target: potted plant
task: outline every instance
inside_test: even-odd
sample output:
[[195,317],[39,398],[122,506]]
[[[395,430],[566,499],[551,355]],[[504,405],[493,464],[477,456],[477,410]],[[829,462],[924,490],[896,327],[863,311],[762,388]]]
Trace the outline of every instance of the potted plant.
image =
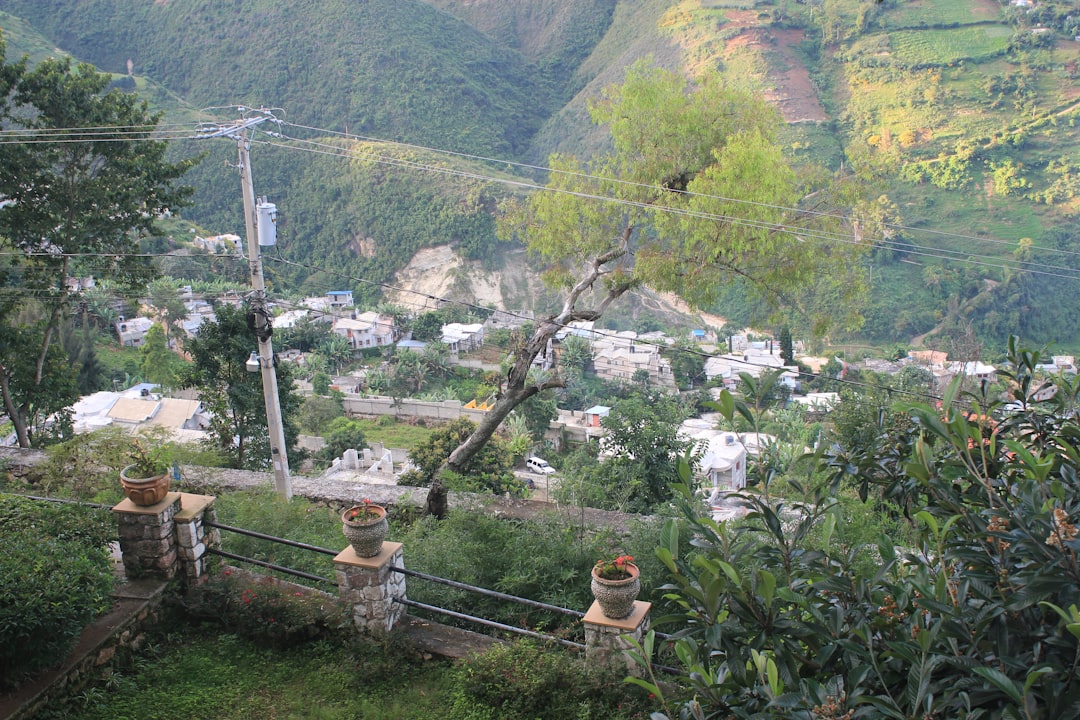
[[169,491],[171,462],[167,445],[163,443],[151,445],[142,439],[135,439],[128,453],[128,457],[132,462],[120,471],[121,483],[126,496],[136,505],[145,506],[153,505],[164,499]]
[[379,554],[384,540],[388,531],[388,522],[386,518],[386,509],[364,497],[362,504],[353,506],[347,509],[342,513],[343,533],[359,557],[373,557]]
[[633,563],[634,557],[627,555],[622,555],[612,559],[602,559],[595,564],[592,570],[591,590],[604,616],[613,619],[621,619],[630,616],[634,609],[634,603],[640,591],[639,568]]

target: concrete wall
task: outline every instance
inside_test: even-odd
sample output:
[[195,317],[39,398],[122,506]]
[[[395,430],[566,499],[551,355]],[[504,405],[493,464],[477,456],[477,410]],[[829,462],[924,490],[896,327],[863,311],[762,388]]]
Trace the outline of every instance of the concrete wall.
[[430,402],[411,399],[401,399],[379,396],[365,396],[346,393],[343,402],[344,410],[350,415],[371,416],[413,417],[441,421],[451,421],[463,416],[467,417],[474,422],[480,422],[486,411],[464,408],[460,401],[452,400],[437,402]]

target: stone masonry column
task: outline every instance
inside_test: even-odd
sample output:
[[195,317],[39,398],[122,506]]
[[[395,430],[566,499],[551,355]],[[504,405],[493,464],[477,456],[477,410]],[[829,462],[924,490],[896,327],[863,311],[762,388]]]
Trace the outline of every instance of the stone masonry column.
[[151,577],[170,581],[177,573],[178,546],[174,519],[181,506],[181,493],[169,492],[162,501],[150,506],[138,506],[126,498],[112,509],[117,519],[119,541],[126,573],[130,578]]
[[215,496],[181,493],[181,508],[174,517],[176,529],[180,566],[183,577],[188,587],[194,587],[206,581],[209,577],[206,556],[209,549],[220,547],[220,531],[216,528],[208,528],[205,522],[216,522],[216,511],[214,507]]
[[585,629],[586,649],[586,658],[591,662],[610,667],[613,663],[622,662],[629,674],[640,677],[644,675],[644,671],[631,657],[626,651],[632,647],[623,636],[628,636],[640,643],[649,630],[649,614],[652,603],[635,600],[633,612],[626,618],[616,620],[604,616],[598,604],[595,600],[583,619]]
[[353,618],[357,627],[371,635],[386,635],[404,614],[405,606],[394,600],[405,599],[405,574],[392,571],[391,567],[404,568],[402,543],[384,541],[380,553],[374,557],[366,558],[357,556],[352,547],[348,547],[334,558],[341,600],[352,609]]

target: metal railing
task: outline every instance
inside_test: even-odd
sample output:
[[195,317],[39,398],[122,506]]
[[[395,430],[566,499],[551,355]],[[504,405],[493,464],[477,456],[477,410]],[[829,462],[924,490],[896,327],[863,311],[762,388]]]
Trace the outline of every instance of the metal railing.
[[[464,583],[401,567],[389,566],[389,571],[448,586],[485,596],[579,619],[585,617],[583,612]],[[586,648],[584,644],[537,631],[510,625],[472,615],[403,598],[394,600],[403,605],[450,617],[475,623],[482,626],[544,640],[579,650]],[[333,550],[207,520],[206,526],[292,547],[332,556],[338,555],[339,551]],[[209,547],[208,553],[309,580],[337,585],[335,580],[268,562]]]
[[[391,566],[390,571],[497,599],[579,619],[584,617],[585,613],[575,610],[464,583],[401,567]],[[547,634],[403,598],[395,598],[394,601],[406,606],[477,624],[502,631],[539,639],[577,650],[585,650],[584,644]],[[336,579],[328,578],[269,562],[209,547],[207,553],[312,581],[337,585]],[[338,556],[338,551],[207,520],[205,526],[287,546],[331,556]],[[106,509],[112,506],[104,504],[58,498],[23,495],[27,499],[51,502],[77,504]],[[678,669],[653,663],[654,669],[670,674],[678,674]],[[673,636],[663,633],[654,633],[657,638],[667,640]]]

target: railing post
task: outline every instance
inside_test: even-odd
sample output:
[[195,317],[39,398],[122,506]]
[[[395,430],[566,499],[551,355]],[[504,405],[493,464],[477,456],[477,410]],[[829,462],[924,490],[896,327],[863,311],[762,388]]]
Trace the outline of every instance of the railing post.
[[207,563],[205,558],[209,549],[220,547],[220,532],[215,528],[207,528],[206,522],[216,522],[216,512],[214,505],[215,496],[182,493],[181,508],[174,518],[177,534],[180,564],[188,587],[194,587],[206,581],[209,577]]
[[649,614],[652,603],[635,600],[633,612],[627,617],[622,619],[612,619],[604,616],[598,602],[594,602],[583,619],[585,634],[587,660],[603,666],[609,666],[617,662],[623,662],[629,674],[639,676],[643,675],[643,670],[627,652],[632,647],[626,638],[631,638],[640,643],[649,629]]
[[405,574],[391,571],[391,567],[404,568],[402,543],[384,541],[380,553],[372,558],[358,557],[352,547],[348,547],[334,558],[341,600],[352,608],[354,623],[362,630],[374,635],[384,635],[391,630],[404,613],[405,605],[397,601],[406,598]]
[[188,584],[199,584],[206,579],[206,565],[205,558],[208,548],[220,546],[220,533],[215,529],[205,527],[205,522],[215,520],[213,504],[215,496],[170,492],[162,501],[150,506],[139,506],[126,499],[112,508],[117,519],[118,533],[125,571],[131,577],[154,577],[171,581],[180,572]]
[[117,518],[119,542],[126,574],[131,578],[148,577],[170,580],[176,575],[178,554],[176,530],[174,519],[181,506],[181,493],[171,492],[158,503],[148,506],[139,506],[126,498],[111,509]]

